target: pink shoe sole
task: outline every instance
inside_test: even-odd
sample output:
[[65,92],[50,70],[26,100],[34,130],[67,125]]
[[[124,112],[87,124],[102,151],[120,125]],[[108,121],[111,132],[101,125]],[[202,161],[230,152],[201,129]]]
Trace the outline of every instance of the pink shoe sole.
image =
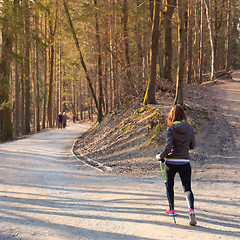
[[189,220],[189,225],[194,226],[197,224],[196,217],[196,215],[193,211],[192,214],[191,212],[189,216],[190,222]]

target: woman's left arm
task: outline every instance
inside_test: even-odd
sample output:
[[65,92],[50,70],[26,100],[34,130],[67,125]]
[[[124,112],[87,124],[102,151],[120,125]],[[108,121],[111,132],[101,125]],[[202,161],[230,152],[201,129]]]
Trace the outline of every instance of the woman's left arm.
[[164,149],[160,154],[160,158],[163,159],[170,153],[172,148],[173,142],[173,137],[172,128],[170,127],[168,128],[167,129],[166,144]]
[[193,136],[190,142],[189,148],[192,149],[194,149],[195,145],[195,134],[193,134]]

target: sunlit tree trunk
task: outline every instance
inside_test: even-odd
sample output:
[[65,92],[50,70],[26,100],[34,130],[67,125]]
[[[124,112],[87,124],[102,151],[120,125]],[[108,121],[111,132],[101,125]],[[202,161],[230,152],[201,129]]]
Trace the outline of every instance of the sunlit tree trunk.
[[214,54],[213,39],[212,35],[211,22],[209,14],[209,9],[207,5],[206,0],[204,0],[205,10],[206,8],[206,13],[208,24],[209,33],[211,48],[211,76],[210,80],[212,81],[213,80],[214,72]]
[[[14,108],[14,138],[18,138],[20,134],[20,88],[19,83],[20,85],[19,78],[19,62],[17,58],[15,60],[15,87],[14,85],[15,90],[15,94],[14,99],[15,97]],[[14,0],[14,18],[15,22],[18,22],[19,14],[18,10],[19,4],[19,0]],[[19,38],[18,33],[15,33],[15,52],[17,55],[19,47],[18,45],[19,43]]]
[[11,20],[11,15],[7,0],[6,2],[1,3],[3,4],[2,11],[3,20],[2,25],[2,45],[0,63],[0,87],[1,85],[0,92],[0,141],[5,141],[10,139],[13,137],[13,133],[11,113],[11,105],[9,99],[9,93],[10,87],[9,83],[10,65],[10,54],[12,50],[12,38],[11,29],[8,29],[8,25]]
[[183,79],[184,75],[185,57],[185,46],[184,48],[185,42],[185,38],[184,23],[185,25],[184,18],[184,9],[183,7],[184,5],[182,0],[177,0],[178,10],[178,60],[177,77],[176,90],[176,94],[174,102],[174,104],[178,104],[183,105]]
[[193,41],[192,42],[193,34],[193,0],[189,0],[188,3],[188,32],[187,49],[187,83],[189,83],[191,82],[192,74],[192,59],[193,51],[192,53]]
[[164,44],[165,42],[165,47],[164,52],[165,50],[164,59],[163,76],[164,78],[170,80],[168,81],[172,81],[172,57],[173,53],[172,40],[172,18],[176,4],[176,0],[167,0],[166,5],[164,12],[164,23],[165,39]]
[[36,90],[36,96],[35,101],[36,107],[35,105],[36,117],[36,129],[38,133],[40,130],[40,84],[41,78],[40,80],[39,65],[39,46],[38,42],[39,34],[39,10],[38,12],[37,10],[35,19],[36,35],[37,39],[35,42],[35,78],[36,84],[35,82]]
[[[48,53],[46,46],[43,51],[43,60],[44,62],[43,66],[44,71],[43,82],[43,102],[42,113],[43,111],[42,120],[42,129],[45,129],[46,127],[46,116],[47,98],[47,79],[48,73],[47,75],[48,69],[48,59],[47,55],[48,57],[47,51]],[[48,34],[47,21],[47,13],[45,13],[44,30],[46,38],[47,38]],[[47,40],[45,40],[45,44],[47,45]]]
[[158,52],[158,43],[160,32],[159,28],[160,20],[160,8],[161,0],[154,0],[154,12],[153,17],[152,32],[151,37],[150,56],[150,77],[145,95],[143,104],[152,104],[156,103],[155,94],[156,71],[157,58]]
[[230,50],[231,46],[231,0],[228,0],[228,8],[227,12],[228,10],[227,19],[227,54],[226,69],[228,72],[231,68],[231,48]]
[[30,72],[30,52],[31,44],[30,37],[31,39],[30,32],[30,13],[29,4],[28,0],[24,0],[23,2],[25,10],[25,24],[24,22],[25,30],[25,54],[24,59],[25,57],[24,64],[24,72],[25,96],[24,94],[25,98],[24,119],[24,124],[23,128],[24,130],[24,134],[26,134],[30,133],[30,118],[31,120],[30,111],[30,106],[31,102],[30,97],[30,89],[31,85]]
[[[100,123],[102,120],[103,114],[102,110],[103,100],[102,80],[102,64],[101,49],[100,36],[98,15],[96,12],[95,17],[96,37],[97,47],[97,59],[98,77],[98,88],[99,92],[98,101],[98,112],[97,121]],[[97,10],[97,0],[94,0],[94,3]]]
[[[137,78],[138,85],[138,89],[143,83],[143,54],[142,39],[142,35],[140,29],[141,24],[140,19],[141,14],[140,16],[139,10],[137,10],[138,14],[137,13],[136,28],[137,44],[138,58],[137,69],[138,79]],[[139,0],[137,0],[137,9],[139,9],[140,4]]]
[[201,0],[201,22],[200,26],[201,24],[200,31],[200,64],[199,69],[200,67],[199,72],[199,78],[198,82],[201,83],[202,83],[203,79],[202,80],[203,72],[203,64],[204,48],[204,0]]
[[[215,66],[214,68],[217,72],[220,68],[220,58],[223,56],[220,56],[219,45],[219,40],[220,30],[222,26],[223,20],[223,13],[222,9],[224,9],[224,1],[226,0],[222,0],[222,2],[220,5],[219,0],[215,0],[214,3],[215,18],[214,21],[215,32],[214,41],[214,50],[215,62]],[[220,9],[220,10],[218,9],[219,7]],[[220,17],[219,15],[220,13]]]
[[57,25],[57,16],[58,18],[57,5],[56,7],[55,19],[54,23],[52,20],[52,16],[49,17],[49,35],[50,41],[49,39],[50,45],[50,60],[49,79],[48,98],[48,105],[47,109],[48,115],[48,123],[50,128],[53,127],[53,113],[56,111],[53,111],[53,104],[54,106],[53,97],[53,87],[54,81],[53,77],[54,73],[54,62],[55,50],[54,41]]
[[63,2],[65,10],[68,20],[73,37],[74,41],[80,57],[80,61],[85,73],[85,76],[87,80],[88,84],[89,87],[93,98],[95,103],[96,108],[98,109],[98,103],[96,95],[90,78],[89,73],[86,66],[85,62],[83,58],[79,43],[74,27],[72,21],[68,8],[67,4],[65,0],[63,0]]
[[130,52],[129,45],[129,37],[127,23],[128,25],[128,4],[127,0],[123,0],[123,29],[124,39],[125,51],[126,65],[127,77],[125,82],[124,83],[124,96],[132,95],[134,90],[134,86],[133,81],[131,77],[132,73],[131,72],[130,55],[129,50]]

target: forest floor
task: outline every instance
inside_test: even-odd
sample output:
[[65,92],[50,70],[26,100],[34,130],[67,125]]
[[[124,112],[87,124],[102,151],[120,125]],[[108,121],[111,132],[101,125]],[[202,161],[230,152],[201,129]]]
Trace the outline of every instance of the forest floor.
[[[175,192],[176,225],[172,218],[164,214],[167,207],[165,188],[158,164],[155,159],[155,154],[163,149],[165,138],[165,117],[171,106],[173,94],[170,86],[165,89],[165,93],[157,96],[159,104],[144,108],[140,106],[134,106],[127,111],[112,114],[102,123],[101,128],[97,125],[91,127],[85,124],[69,124],[66,129],[56,129],[32,135],[27,138],[12,142],[0,144],[0,167],[1,171],[0,182],[0,239],[21,240],[68,240],[87,239],[100,240],[123,239],[129,240],[202,239],[212,240],[219,239],[240,239],[240,200],[239,196],[240,188],[239,165],[240,151],[240,71],[233,73],[233,79],[219,80],[216,84],[203,86],[187,86],[186,100],[187,112],[190,119],[196,130],[197,148],[191,152],[193,173],[192,181],[198,225],[194,227],[188,226],[188,215],[187,204],[181,186],[179,177],[176,177]],[[79,155],[83,155],[111,167],[112,171],[103,172],[88,166],[73,157],[71,150],[74,140],[81,135],[75,143],[75,152]]]

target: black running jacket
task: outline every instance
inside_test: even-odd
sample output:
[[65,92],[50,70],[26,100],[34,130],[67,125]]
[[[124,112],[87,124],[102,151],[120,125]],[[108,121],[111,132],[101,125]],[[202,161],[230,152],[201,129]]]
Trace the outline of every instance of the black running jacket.
[[193,126],[188,123],[189,122],[181,121],[176,121],[178,122],[174,122],[172,126],[167,128],[166,144],[164,149],[160,154],[160,158],[162,159],[166,158],[181,159],[188,159],[190,158],[189,153],[189,149],[193,149],[195,146],[195,137],[194,130]]

